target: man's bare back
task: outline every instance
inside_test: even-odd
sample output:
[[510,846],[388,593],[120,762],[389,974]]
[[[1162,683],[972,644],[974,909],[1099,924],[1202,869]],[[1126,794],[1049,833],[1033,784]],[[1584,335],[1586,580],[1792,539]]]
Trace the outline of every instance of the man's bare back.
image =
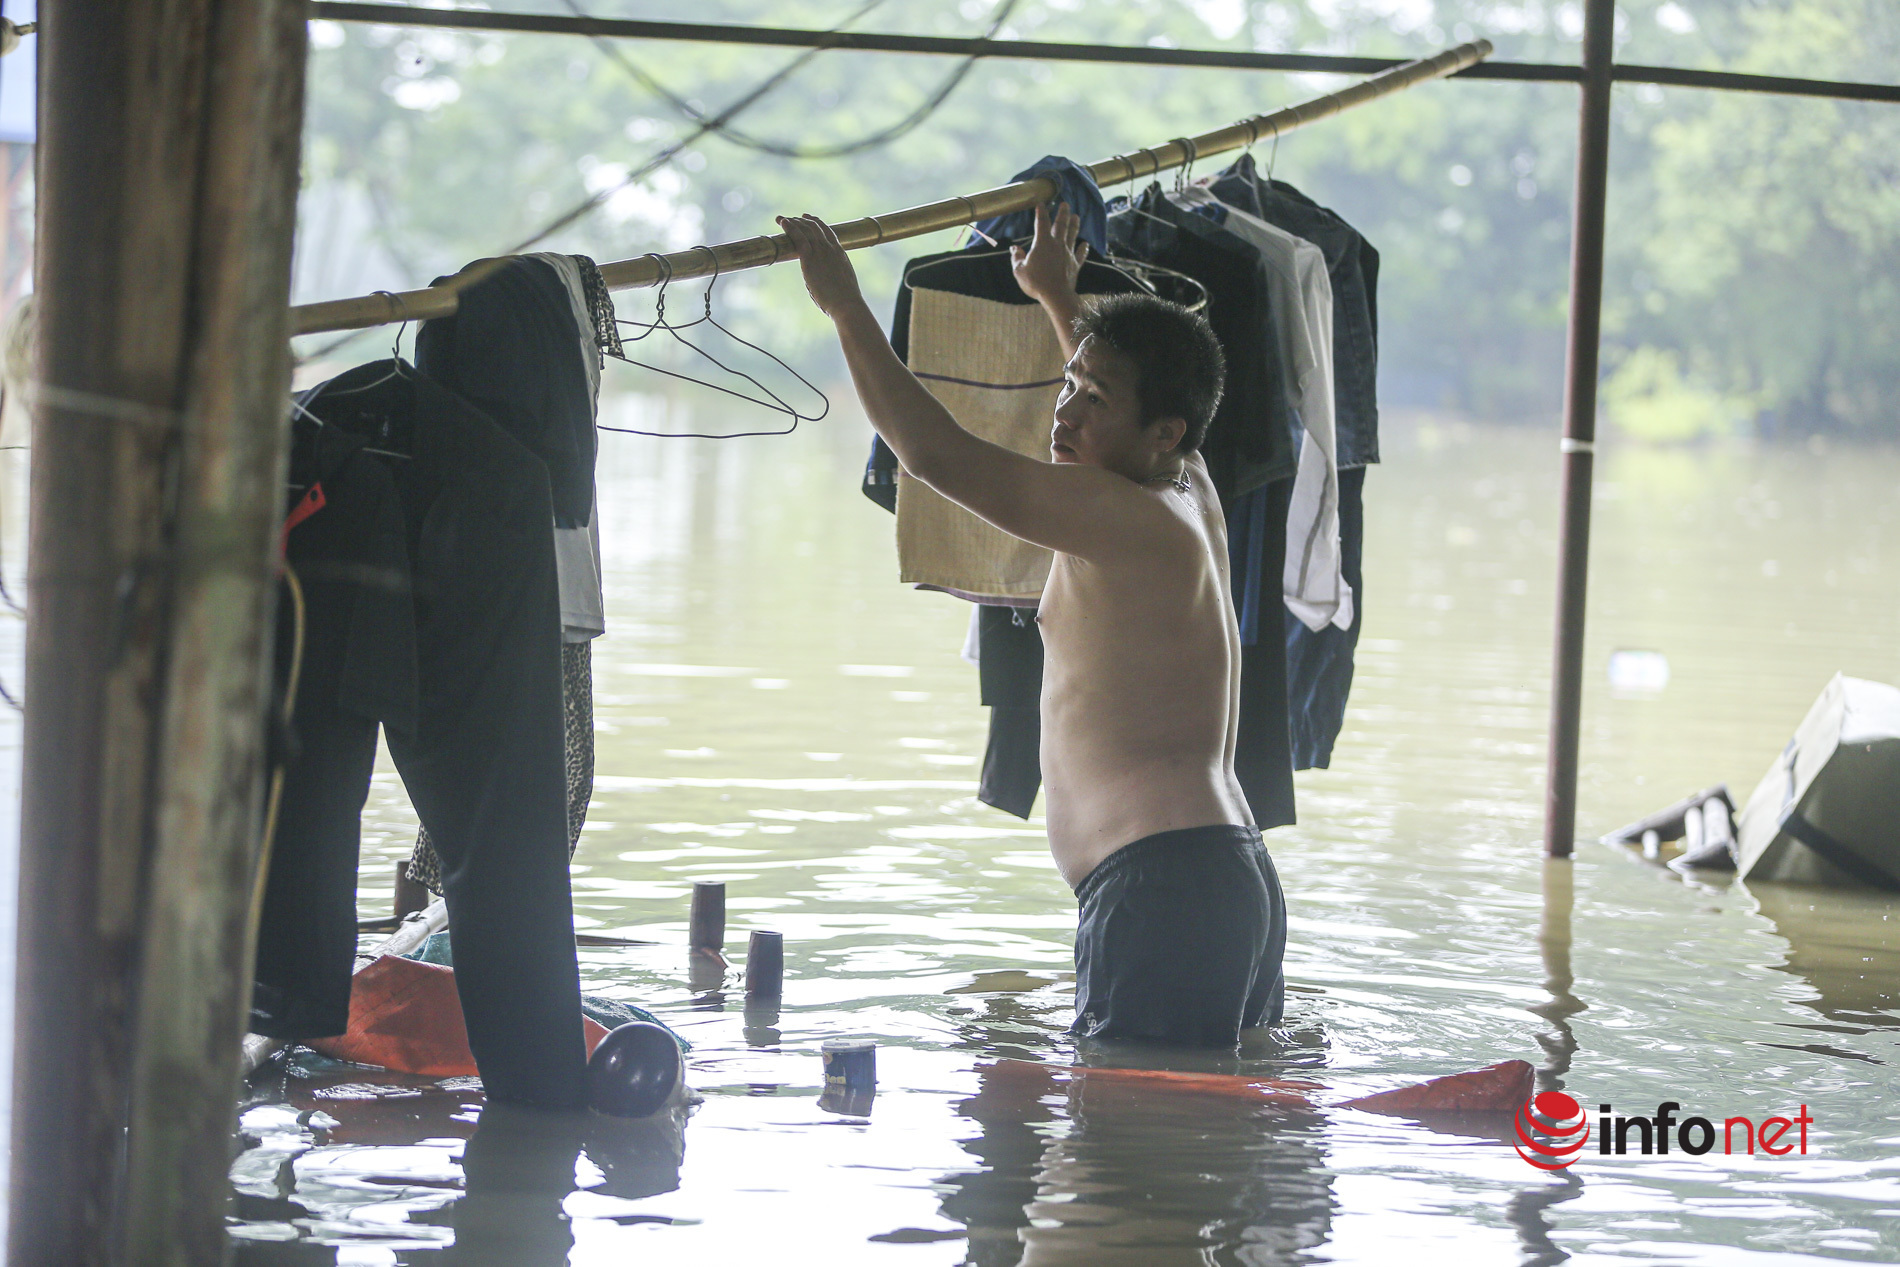
[[1042,749],[1050,846],[1059,871],[1073,888],[1116,848],[1158,832],[1214,824],[1251,824],[1253,820],[1233,773],[1241,649],[1228,582],[1226,527],[1204,465],[1196,454],[1185,466],[1185,490],[1169,479],[1138,486],[1166,514],[1155,517],[1154,548],[1133,557],[1094,562],[1058,552],[1038,613],[1045,647]]

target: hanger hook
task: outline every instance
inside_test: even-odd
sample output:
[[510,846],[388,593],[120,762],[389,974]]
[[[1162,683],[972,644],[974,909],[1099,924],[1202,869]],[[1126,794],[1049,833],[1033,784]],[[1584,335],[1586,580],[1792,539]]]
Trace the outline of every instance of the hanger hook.
[[673,268],[667,256],[661,253],[649,252],[642,258],[653,258],[656,262],[656,266],[661,272],[656,300],[656,325],[664,325],[664,307],[667,288],[673,277]]
[[[397,296],[392,292],[385,289],[379,289],[371,292],[372,295],[384,297],[392,311],[393,317],[397,306]],[[396,358],[399,354],[400,339],[404,322],[398,324],[394,343],[392,345],[392,359]]]
[[[398,324],[392,341],[391,360],[399,365],[401,358],[400,344],[402,335],[410,319],[404,318]],[[393,292],[386,290],[374,290],[371,294],[383,296],[389,303],[392,309],[396,308],[398,301],[397,297]]]
[[1177,171],[1175,182],[1176,192],[1181,192],[1191,175],[1193,166],[1198,156],[1198,149],[1192,138],[1183,136],[1174,139],[1172,143],[1181,147],[1185,155],[1185,161]]
[[1145,154],[1149,159],[1151,164],[1150,177],[1158,177],[1159,169],[1158,155],[1154,149],[1149,147],[1143,147],[1139,152]]
[[706,252],[712,263],[712,272],[704,294],[704,311],[707,318],[711,318],[713,290],[721,274],[720,260],[715,248],[701,244],[691,249]]

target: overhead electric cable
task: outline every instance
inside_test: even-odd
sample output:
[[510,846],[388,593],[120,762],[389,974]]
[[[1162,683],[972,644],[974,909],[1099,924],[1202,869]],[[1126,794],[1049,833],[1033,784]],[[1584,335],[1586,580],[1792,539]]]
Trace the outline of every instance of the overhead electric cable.
[[[1215,68],[1368,75],[1403,64],[1403,59],[1392,58],[1023,40],[979,40],[887,33],[853,33],[839,38],[833,47],[864,51],[953,56],[967,56],[981,42],[984,58],[1169,67]],[[404,4],[361,2],[357,0],[312,0],[313,18],[441,29],[516,31],[761,46],[796,47],[810,45],[821,33],[803,29],[623,18],[582,20],[567,15],[476,9],[419,8]],[[1830,81],[1708,70],[1615,63],[1609,71],[1614,82],[1853,100],[1900,102],[1900,84]],[[1584,69],[1577,64],[1488,61],[1459,72],[1460,77],[1514,81],[1582,83]]]
[[[510,249],[507,254],[519,254],[598,208],[615,194],[669,163],[688,146],[709,133],[716,132],[753,105],[831,45],[819,44],[807,50],[715,115],[704,117],[688,135],[664,148],[612,185],[599,190],[552,220],[531,236]],[[836,36],[883,4],[885,0],[869,0],[830,33]]]
[[[668,164],[693,142],[724,125],[750,107],[827,48],[827,44],[817,43],[799,54],[779,70],[713,116],[703,120],[688,135],[662,148],[613,184],[599,190],[550,220],[534,233],[498,257],[468,268],[435,288],[455,294],[473,285],[506,263],[508,257],[518,255],[594,211],[615,195]],[[868,0],[829,33],[836,36],[883,4],[885,0]],[[357,330],[302,357],[297,361],[323,360],[357,336]],[[1017,0],[1005,0],[1012,6]]]
[[[977,44],[920,104],[897,122],[854,141],[812,146],[766,140],[732,126],[708,120],[704,113],[625,56],[612,37],[582,27],[597,50],[629,76],[691,121],[707,123],[719,137],[743,148],[780,157],[805,160],[832,159],[866,151],[895,141],[915,130],[947,101],[986,52]],[[979,43],[992,41],[1020,0],[1000,0]],[[596,20],[575,0],[563,0],[569,9],[584,23],[591,24]]]

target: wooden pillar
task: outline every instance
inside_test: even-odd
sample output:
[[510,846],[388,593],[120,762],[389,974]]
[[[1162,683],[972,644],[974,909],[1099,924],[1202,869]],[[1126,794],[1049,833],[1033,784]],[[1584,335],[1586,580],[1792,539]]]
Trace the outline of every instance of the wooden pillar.
[[250,966],[250,905],[258,833],[276,527],[283,497],[290,253],[297,185],[306,17],[304,0],[42,0],[34,433],[9,1263],[217,1263],[225,1254],[226,1173]]
[[1569,857],[1575,834],[1586,601],[1597,392],[1613,54],[1614,0],[1585,0],[1578,161],[1573,226],[1567,368],[1561,461],[1559,559],[1544,841],[1547,857]]

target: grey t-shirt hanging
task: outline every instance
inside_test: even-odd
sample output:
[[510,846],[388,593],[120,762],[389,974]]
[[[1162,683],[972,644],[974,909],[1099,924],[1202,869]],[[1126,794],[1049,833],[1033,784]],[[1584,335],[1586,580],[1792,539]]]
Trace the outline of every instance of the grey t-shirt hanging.
[[[603,585],[600,564],[597,490],[586,526],[570,528],[555,527],[554,536],[564,642],[586,642],[605,633]],[[602,359],[577,257],[553,253],[536,253],[528,257],[541,260],[553,267],[567,290],[579,336],[582,362],[587,373],[589,405],[597,416]]]

